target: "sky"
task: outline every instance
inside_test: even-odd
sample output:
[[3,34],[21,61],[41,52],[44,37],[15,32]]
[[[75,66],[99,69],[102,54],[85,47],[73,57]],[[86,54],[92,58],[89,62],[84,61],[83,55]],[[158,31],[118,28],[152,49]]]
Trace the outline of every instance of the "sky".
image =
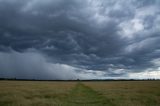
[[81,79],[119,79],[123,78],[127,79],[134,78],[139,79],[160,78],[160,0],[0,0],[0,77],[3,78],[44,79],[60,79],[64,80]]

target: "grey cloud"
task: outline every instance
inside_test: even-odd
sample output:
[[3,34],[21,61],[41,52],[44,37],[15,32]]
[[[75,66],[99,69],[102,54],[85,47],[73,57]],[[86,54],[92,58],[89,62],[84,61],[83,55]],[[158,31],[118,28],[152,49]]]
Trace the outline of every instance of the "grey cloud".
[[[160,41],[159,36],[159,26],[160,17],[159,19],[160,11],[159,6],[160,4],[158,0],[154,0],[150,1],[146,0],[127,0],[129,1],[121,0],[118,1],[116,0],[107,1],[103,0],[88,0],[84,1],[76,0],[44,0],[26,0],[22,1],[14,0],[0,0],[0,52],[11,52],[12,48],[18,54],[24,53],[30,49],[35,49],[49,57],[50,63],[55,64],[63,64],[68,65],[72,67],[80,68],[79,73],[83,70],[101,71],[109,74],[102,74],[107,77],[110,76],[122,76],[129,75],[126,73],[133,72],[142,72],[149,67],[153,67],[154,66],[149,62],[159,57],[159,51],[160,47],[158,43]],[[116,73],[116,69],[123,72]],[[15,73],[20,73],[19,71],[15,71]],[[128,71],[122,71],[121,69],[126,70]],[[3,54],[6,58],[8,56]],[[19,60],[23,62],[23,59]],[[35,63],[35,68],[37,65]],[[12,60],[16,60],[15,58]]]
[[47,80],[52,79],[63,79],[68,80],[66,79],[71,79],[82,78],[76,74],[74,70],[75,70],[74,67],[69,66],[64,64],[56,64],[50,63],[47,59],[47,57],[37,52],[30,52],[20,53],[13,51],[8,53],[6,52],[0,52],[0,63],[1,71],[0,76],[6,78],[10,78],[27,79],[43,79]]

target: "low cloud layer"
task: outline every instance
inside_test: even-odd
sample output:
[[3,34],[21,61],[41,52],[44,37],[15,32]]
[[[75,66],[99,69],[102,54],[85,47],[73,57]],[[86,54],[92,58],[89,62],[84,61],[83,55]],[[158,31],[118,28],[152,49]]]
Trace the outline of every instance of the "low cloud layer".
[[[108,1],[104,0],[86,0],[84,1],[76,0],[22,0],[24,1],[15,0],[0,0],[0,73],[0,77],[36,78],[39,79],[75,79],[79,78],[83,79],[102,78],[135,78],[143,74],[145,78],[149,78],[146,73],[159,73],[160,64],[156,64],[160,62],[160,44],[159,46],[160,38],[160,4],[159,0],[117,0],[112,0]],[[155,78],[160,78],[156,76]]]
[[82,78],[75,73],[74,67],[68,66],[69,65],[59,64],[58,63],[56,64],[50,63],[47,59],[46,57],[41,54],[37,52],[30,52],[20,53],[13,51],[9,53],[0,52],[0,59],[1,65],[0,63],[1,71],[0,76],[6,78],[13,78],[30,79],[59,79],[65,79],[63,80],[69,79],[71,79]]

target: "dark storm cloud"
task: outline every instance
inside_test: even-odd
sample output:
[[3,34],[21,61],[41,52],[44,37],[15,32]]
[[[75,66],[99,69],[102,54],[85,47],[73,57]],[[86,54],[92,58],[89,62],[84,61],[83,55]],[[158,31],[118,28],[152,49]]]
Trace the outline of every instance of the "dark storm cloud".
[[76,74],[73,67],[61,64],[55,64],[51,63],[48,61],[46,56],[42,55],[42,54],[35,51],[27,51],[24,53],[20,53],[13,51],[9,52],[11,53],[0,53],[0,60],[4,60],[6,61],[1,61],[0,68],[1,66],[1,71],[0,76],[4,78],[12,78],[29,79],[65,79],[63,80],[69,79],[84,78],[86,77],[82,77]]
[[[0,0],[0,53],[5,54],[14,51],[17,53],[22,54],[31,49],[37,50],[37,51],[50,57],[48,61],[53,64],[64,64],[75,68],[75,72],[79,73],[80,72],[89,72],[86,70],[92,70],[90,73],[96,72],[101,73],[103,77],[114,77],[126,76],[130,73],[137,72],[142,72],[147,69],[155,66],[152,61],[160,57],[159,54],[160,45],[158,43],[160,40],[159,30],[160,26],[160,2],[157,0],[140,0],[142,1],[134,0],[127,0],[129,1],[121,0],[112,0],[108,1],[102,0],[85,0],[87,1],[73,0],[25,0],[21,1],[15,0]],[[14,66],[14,70],[18,70],[16,65],[10,63],[6,63],[7,67]],[[4,60],[0,60],[0,66],[1,64],[4,68],[6,65],[2,65]],[[16,75],[21,75],[20,72],[15,71],[14,73],[19,73]],[[92,75],[95,76],[100,74],[97,73]],[[23,60],[20,58],[19,62]],[[8,55],[4,55],[5,58]],[[48,70],[45,67],[44,70]]]

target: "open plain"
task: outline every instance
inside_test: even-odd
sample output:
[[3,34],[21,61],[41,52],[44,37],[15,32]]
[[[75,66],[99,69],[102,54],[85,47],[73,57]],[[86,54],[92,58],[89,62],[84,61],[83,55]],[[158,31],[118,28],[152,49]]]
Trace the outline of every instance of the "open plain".
[[0,106],[159,106],[160,104],[160,81],[0,81]]

